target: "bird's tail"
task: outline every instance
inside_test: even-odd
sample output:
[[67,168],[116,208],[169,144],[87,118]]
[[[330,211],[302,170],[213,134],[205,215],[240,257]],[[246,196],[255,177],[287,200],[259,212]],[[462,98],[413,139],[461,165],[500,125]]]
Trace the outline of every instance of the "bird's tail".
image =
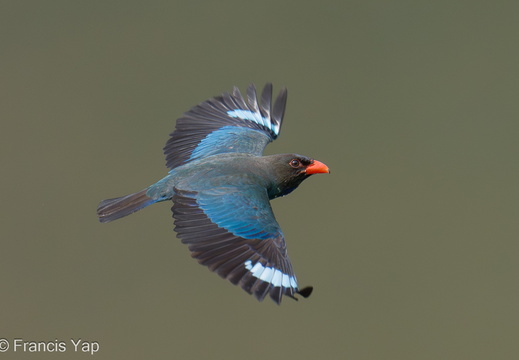
[[100,222],[104,223],[112,221],[128,215],[156,202],[156,200],[152,199],[146,195],[147,188],[136,193],[117,198],[103,200],[98,206],[97,213]]

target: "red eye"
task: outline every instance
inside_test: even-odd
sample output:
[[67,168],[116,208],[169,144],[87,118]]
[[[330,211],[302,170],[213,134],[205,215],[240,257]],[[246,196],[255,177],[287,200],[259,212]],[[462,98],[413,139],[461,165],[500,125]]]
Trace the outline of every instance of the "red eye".
[[298,159],[295,159],[291,160],[289,164],[290,164],[291,167],[296,168],[297,168],[301,167],[301,163]]

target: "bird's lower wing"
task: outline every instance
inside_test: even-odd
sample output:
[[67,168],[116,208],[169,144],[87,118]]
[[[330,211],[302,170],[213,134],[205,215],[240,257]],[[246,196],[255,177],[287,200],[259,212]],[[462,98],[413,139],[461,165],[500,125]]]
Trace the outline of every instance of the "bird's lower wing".
[[[172,209],[175,220],[175,230],[182,242],[188,245],[193,257],[213,271],[234,284],[238,285],[261,301],[268,295],[279,305],[283,295],[295,298],[295,294],[299,292],[297,281],[287,254],[285,242],[281,230],[274,217],[265,189],[248,189],[246,197],[242,188],[222,187],[208,190],[194,191],[175,190]],[[307,295],[302,291],[302,296]]]

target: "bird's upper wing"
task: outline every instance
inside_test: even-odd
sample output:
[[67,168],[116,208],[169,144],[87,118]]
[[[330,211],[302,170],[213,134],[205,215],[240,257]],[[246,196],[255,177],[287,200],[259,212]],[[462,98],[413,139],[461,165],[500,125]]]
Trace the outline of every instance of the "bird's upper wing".
[[252,294],[260,301],[268,294],[279,305],[283,294],[293,298],[297,292],[306,297],[304,290],[299,291],[296,279],[287,252],[284,237],[271,209],[266,190],[259,186],[251,185],[247,187],[225,186],[197,191],[188,191],[176,189],[173,198],[174,204],[172,208],[177,233],[182,242],[188,245],[193,257],[213,271]]
[[272,109],[272,84],[268,83],[264,88],[260,100],[258,101],[254,84],[250,85],[247,90],[247,102],[235,86],[231,94],[225,93],[220,96],[205,101],[194,107],[177,120],[175,131],[170,134],[170,138],[163,149],[166,157],[166,165],[171,169],[193,160],[221,153],[249,153],[255,155],[261,155],[266,145],[278,137],[284,114],[287,96],[286,88],[281,89]]

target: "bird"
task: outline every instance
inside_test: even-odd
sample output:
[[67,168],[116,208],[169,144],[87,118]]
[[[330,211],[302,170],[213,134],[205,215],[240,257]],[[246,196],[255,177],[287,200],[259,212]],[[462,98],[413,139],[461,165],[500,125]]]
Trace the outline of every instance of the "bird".
[[167,176],[150,186],[133,194],[101,201],[97,209],[98,220],[103,224],[121,218],[155,203],[166,201],[173,201],[172,210],[177,237],[188,246],[192,257],[211,270],[261,301],[268,295],[275,303],[280,304],[284,296],[297,300],[296,293],[305,298],[312,294],[313,286],[300,288],[287,253],[285,238],[271,207],[270,200],[289,194],[311,175],[331,172],[324,163],[306,156],[290,153],[264,156],[263,152],[266,146],[278,137],[284,117],[287,99],[287,89],[283,86],[272,106],[272,83],[266,83],[259,99],[254,83],[248,86],[245,99],[236,86],[232,90],[198,104],[177,119],[175,129],[171,134],[163,149],[169,171]]

